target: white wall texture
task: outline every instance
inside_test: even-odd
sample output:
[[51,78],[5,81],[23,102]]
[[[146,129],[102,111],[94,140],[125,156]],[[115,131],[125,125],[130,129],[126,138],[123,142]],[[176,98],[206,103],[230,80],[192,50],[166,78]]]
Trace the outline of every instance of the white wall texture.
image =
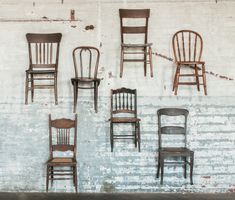
[[[80,45],[93,45],[98,47],[101,52],[99,75],[103,79],[99,88],[99,113],[94,113],[92,91],[80,91],[77,111],[78,115],[78,172],[79,192],[235,192],[235,89],[235,81],[226,79],[218,76],[224,76],[235,80],[235,20],[235,1],[193,0],[87,0],[33,0],[0,0],[0,130],[0,191],[45,191],[46,163],[49,155],[48,140],[48,114],[51,113],[53,118],[68,117],[75,117],[72,112],[73,96],[70,78],[74,76],[72,57],[72,49]],[[197,92],[196,87],[180,86],[177,97],[172,94],[172,85],[175,68],[174,63],[157,56],[153,56],[154,70],[154,77],[150,78],[149,70],[147,77],[143,76],[143,64],[125,64],[123,78],[119,78],[120,35],[118,8],[151,8],[151,14],[149,28],[149,41],[153,43],[153,51],[173,58],[171,39],[174,33],[181,29],[191,29],[200,33],[204,40],[204,47],[203,58],[206,62],[206,70],[218,75],[207,74],[208,96],[203,96],[203,91]],[[157,120],[156,113],[158,109],[164,107],[183,107],[189,109],[188,140],[189,147],[195,151],[194,185],[189,185],[189,179],[184,180],[181,167],[166,167],[163,187],[156,177],[157,151]],[[28,66],[28,57],[27,44],[25,34],[29,32],[44,33],[59,32],[63,34],[61,45],[58,80],[59,96],[59,106],[54,105],[53,91],[45,90],[37,90],[34,104],[24,105],[24,91],[25,71]],[[113,153],[110,152],[109,133],[109,107],[110,103],[109,94],[111,88],[117,88],[122,86],[138,89],[138,112],[141,122],[142,151],[139,153],[131,142],[117,142]],[[73,191],[72,182],[61,181],[54,184],[50,191]],[[76,21],[69,22],[71,9],[75,10]],[[94,30],[85,30],[86,25],[94,25]],[[47,17],[49,21],[40,21],[43,17]]]

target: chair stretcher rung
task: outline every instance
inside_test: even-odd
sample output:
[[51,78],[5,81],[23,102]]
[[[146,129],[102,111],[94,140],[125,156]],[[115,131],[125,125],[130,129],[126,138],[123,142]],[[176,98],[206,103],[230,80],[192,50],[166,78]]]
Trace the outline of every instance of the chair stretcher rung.
[[177,84],[182,85],[197,85],[197,83],[195,82],[180,82]]
[[73,180],[73,178],[50,178],[49,176],[49,180]]
[[[178,76],[195,76],[196,78],[196,75],[194,74],[181,74]],[[202,77],[202,75],[198,75],[198,77]]]

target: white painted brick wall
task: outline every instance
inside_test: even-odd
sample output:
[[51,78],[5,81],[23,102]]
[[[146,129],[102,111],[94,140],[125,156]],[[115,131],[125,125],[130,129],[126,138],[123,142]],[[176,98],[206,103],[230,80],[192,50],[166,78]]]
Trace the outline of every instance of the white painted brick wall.
[[[120,80],[119,72],[120,38],[118,8],[151,8],[151,15],[149,27],[149,41],[153,42],[153,50],[169,57],[173,57],[171,43],[172,36],[178,29],[192,29],[199,32],[204,40],[204,47],[203,58],[206,62],[206,70],[235,79],[235,50],[234,46],[235,38],[235,2],[219,0],[216,4],[214,0],[203,1],[189,0],[130,0],[120,1],[116,0],[82,1],[64,0],[63,4],[58,0],[38,0],[32,1],[0,0],[0,91],[1,95],[0,104],[0,191],[45,191],[46,161],[49,155],[48,142],[48,114],[52,113],[53,118],[60,117],[73,117],[72,108],[73,99],[70,78],[74,76],[71,51],[78,45],[93,45],[99,47],[101,52],[101,60],[99,77],[105,78],[100,85],[99,98],[99,114],[94,114],[92,91],[79,91],[78,116],[78,176],[80,192],[126,192],[130,191],[155,192],[221,192],[234,191],[235,185],[235,149],[235,113],[234,90],[235,82],[207,75],[208,89],[208,97],[204,96],[193,87],[180,87],[178,97],[174,96],[171,90],[175,66],[170,62],[159,57],[154,56],[154,78],[143,77],[143,66],[138,64],[126,64],[124,68],[124,76]],[[181,167],[166,167],[164,181],[164,185],[160,186],[159,181],[156,177],[157,153],[157,110],[163,107],[186,107],[190,112],[188,125],[189,131],[188,144],[195,152],[194,186],[189,186],[189,180],[183,180]],[[63,36],[61,46],[59,66],[59,106],[54,105],[52,91],[36,91],[35,103],[25,106],[24,101],[24,87],[25,73],[28,63],[27,41],[24,35],[28,32],[61,32]],[[131,142],[115,143],[114,153],[110,153],[109,132],[109,94],[111,88],[123,87],[138,88],[138,111],[141,122],[142,152],[138,153]],[[75,10],[76,22],[20,22],[19,20],[41,19],[47,16],[49,20],[56,19],[69,20],[71,8]],[[72,183],[68,182],[57,182],[51,191],[73,191]],[[88,31],[84,30],[86,25],[94,25],[96,29]]]

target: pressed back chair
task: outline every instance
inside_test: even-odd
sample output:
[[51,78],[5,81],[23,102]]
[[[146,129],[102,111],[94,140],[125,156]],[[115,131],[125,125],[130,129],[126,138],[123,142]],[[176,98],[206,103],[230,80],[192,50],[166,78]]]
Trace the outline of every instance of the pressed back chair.
[[[140,120],[137,116],[137,94],[136,89],[120,88],[121,89],[111,90],[111,108],[110,113],[111,111],[110,126],[110,134],[111,150],[113,153],[114,141],[116,139],[134,139],[135,147],[139,146],[138,147],[139,152],[140,150]],[[134,133],[132,134],[114,134],[113,128],[114,124],[121,124],[119,123],[129,124],[127,123],[134,125]]]
[[[184,169],[184,178],[186,178],[187,172],[186,174],[187,167],[187,163],[190,167],[190,184],[193,184],[193,170],[194,156],[194,152],[187,148],[187,140],[186,142],[187,136],[186,138],[187,132],[187,124],[188,110],[184,109],[176,108],[162,108],[164,109],[159,109],[157,113],[158,115],[158,148],[159,146],[158,155],[158,161],[157,178],[159,178],[159,174],[161,170],[161,184],[163,184],[164,166],[166,164],[179,164],[183,165]],[[175,142],[174,141],[175,144],[170,146],[166,145],[167,141],[162,137],[166,136],[167,135],[171,138],[173,138]],[[183,141],[184,145],[182,146],[183,145],[178,146],[176,140],[176,136],[178,135],[179,136],[183,136]],[[170,158],[175,158],[183,158],[183,160],[178,160],[174,162],[165,162],[165,159]],[[176,124],[176,117],[184,117],[183,122],[177,122],[181,124],[180,125]],[[164,116],[168,118],[168,122],[167,119],[163,126],[162,123],[163,125],[162,119]],[[170,119],[170,117],[172,117],[175,119]],[[190,160],[187,159],[190,158]]]
[[[121,48],[120,69],[120,77],[124,76],[123,75],[123,70],[124,62],[144,62],[144,76],[146,76],[147,68],[147,64],[150,64],[150,69],[151,77],[153,77],[152,55],[151,43],[148,43],[148,22],[150,14],[150,9],[119,9],[120,22],[121,42]],[[144,41],[139,44],[135,43],[128,44],[125,40],[125,36],[128,35],[137,35],[144,35]],[[123,21],[126,20],[130,21],[134,19],[144,19],[144,25],[136,25],[132,26],[128,25]],[[142,54],[144,58],[134,58],[136,59],[125,58],[125,54],[126,55],[130,54],[135,55]]]
[[73,86],[74,92],[74,112],[76,112],[78,93],[78,89],[93,89],[94,91],[94,103],[95,111],[98,112],[98,105],[97,107],[98,101],[98,87],[100,83],[101,79],[97,78],[98,69],[99,65],[100,53],[98,49],[94,47],[88,46],[82,46],[75,48],[73,51],[73,57],[75,74],[75,78],[72,78],[71,81]]
[[[198,90],[199,92],[200,90],[200,85],[203,85],[204,89],[204,94],[207,95],[206,81],[205,68],[205,62],[201,60],[203,48],[203,42],[202,38],[197,32],[189,30],[182,30],[175,33],[172,39],[173,51],[176,64],[176,71],[174,79],[173,88],[175,95],[177,95],[178,87],[180,85],[196,85]],[[195,79],[194,81],[184,82],[180,82],[180,77],[194,77]],[[193,73],[186,73],[182,74],[181,71],[181,67],[185,67],[190,68],[192,69]],[[202,78],[202,83],[200,83],[200,79],[198,78]]]
[[25,104],[28,104],[28,92],[31,91],[31,101],[34,102],[34,90],[37,89],[50,89],[50,88],[54,89],[55,102],[56,106],[58,104],[57,83],[58,66],[59,56],[60,43],[62,35],[61,33],[43,34],[27,33],[26,36],[28,42],[29,60],[29,67],[26,71],[25,95]]
[[[77,114],[74,120],[62,118],[63,119],[56,119],[52,120],[49,114],[49,142],[50,156],[47,162],[47,170],[46,189],[48,192],[49,180],[51,180],[52,185],[54,180],[73,180],[73,184],[77,193],[77,164],[76,157],[77,135]],[[58,155],[58,152],[70,153],[70,155],[56,156],[56,152]]]

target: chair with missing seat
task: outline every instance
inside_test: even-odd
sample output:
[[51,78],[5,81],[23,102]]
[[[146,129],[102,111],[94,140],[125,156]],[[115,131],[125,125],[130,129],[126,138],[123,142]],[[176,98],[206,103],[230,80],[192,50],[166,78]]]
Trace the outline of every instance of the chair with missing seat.
[[[152,53],[152,48],[151,50],[152,43],[148,43],[148,24],[150,13],[150,9],[119,9],[120,22],[121,40],[121,46],[120,69],[120,77],[124,76],[123,75],[123,67],[125,62],[143,62],[144,64],[144,76],[146,76],[147,70],[147,64],[151,65],[150,66],[150,74],[152,78],[153,76]],[[131,55],[135,57],[135,58],[132,57],[128,57],[128,55],[130,56]],[[139,54],[139,58],[136,58],[137,57]],[[136,42],[139,41],[141,42]]]
[[25,95],[25,104],[28,104],[28,94],[31,90],[31,101],[34,102],[34,89],[54,89],[55,104],[58,105],[57,83],[58,67],[59,55],[60,43],[62,35],[61,33],[44,34],[40,34],[28,33],[26,36],[28,42],[29,58],[29,67],[26,71]]
[[[174,165],[179,164],[183,166],[184,170],[184,178],[186,178],[187,173],[187,165],[191,166],[190,167],[190,184],[193,185],[193,170],[194,156],[194,152],[187,148],[187,143],[186,139],[187,131],[187,124],[188,110],[184,109],[174,108],[162,108],[164,109],[159,109],[157,113],[158,117],[158,148],[159,146],[158,155],[158,161],[157,178],[159,178],[159,174],[161,174],[161,185],[163,182],[164,168],[165,164],[172,164]],[[173,141],[170,145],[169,141]],[[167,158],[167,162],[165,161]]]

